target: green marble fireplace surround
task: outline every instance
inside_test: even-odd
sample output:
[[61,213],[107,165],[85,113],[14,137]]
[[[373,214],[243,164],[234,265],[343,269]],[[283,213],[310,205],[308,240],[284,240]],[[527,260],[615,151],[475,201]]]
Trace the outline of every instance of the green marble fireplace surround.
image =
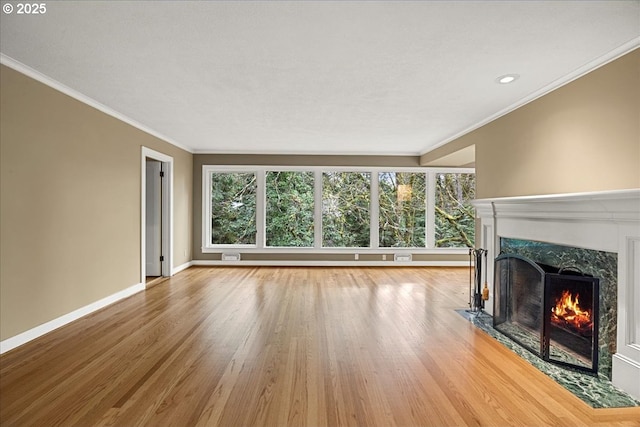
[[[481,199],[474,202],[479,220],[477,245],[488,251],[487,275],[489,284],[494,283],[494,259],[501,253],[509,253],[525,257],[538,263],[560,267],[573,266],[590,275],[600,278],[598,357],[598,375],[640,401],[640,189],[602,192]],[[492,288],[485,310],[492,316],[495,292]]]
[[616,353],[617,322],[617,253],[600,251],[529,240],[506,238],[500,238],[500,253],[521,255],[535,262],[561,268],[572,267],[583,273],[600,279],[599,306],[598,361],[598,373],[611,380],[611,373],[612,355]]

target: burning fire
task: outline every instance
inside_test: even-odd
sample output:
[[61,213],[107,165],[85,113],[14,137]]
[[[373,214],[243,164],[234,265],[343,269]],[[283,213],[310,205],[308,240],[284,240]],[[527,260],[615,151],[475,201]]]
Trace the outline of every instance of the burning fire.
[[573,296],[569,291],[565,290],[560,298],[556,299],[556,305],[552,308],[551,321],[555,324],[561,326],[568,326],[575,330],[582,332],[589,332],[594,324],[591,318],[591,311],[586,311],[581,308],[579,304],[579,293]]

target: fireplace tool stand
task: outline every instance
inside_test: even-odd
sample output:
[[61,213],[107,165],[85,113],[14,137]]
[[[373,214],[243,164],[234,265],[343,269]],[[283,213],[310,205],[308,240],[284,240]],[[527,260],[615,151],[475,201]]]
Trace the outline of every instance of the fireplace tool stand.
[[[469,252],[470,272],[469,287],[469,302],[470,312],[476,314],[476,317],[480,315],[484,309],[485,302],[489,297],[489,291],[486,278],[486,268],[487,254],[487,250],[481,248],[477,249],[470,249]],[[484,275],[484,288],[483,285],[483,273]]]

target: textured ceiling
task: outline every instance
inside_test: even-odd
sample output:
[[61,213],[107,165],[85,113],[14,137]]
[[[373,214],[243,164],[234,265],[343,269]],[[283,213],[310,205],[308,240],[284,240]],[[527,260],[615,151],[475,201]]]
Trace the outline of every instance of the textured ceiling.
[[[0,45],[4,64],[29,70],[102,105],[103,109],[192,152],[247,153],[372,154],[418,155],[426,152],[640,45],[640,1],[472,1],[412,2],[357,1],[253,2],[49,1],[45,15],[35,16],[2,13]],[[510,72],[522,76],[512,85],[498,85],[494,79]]]

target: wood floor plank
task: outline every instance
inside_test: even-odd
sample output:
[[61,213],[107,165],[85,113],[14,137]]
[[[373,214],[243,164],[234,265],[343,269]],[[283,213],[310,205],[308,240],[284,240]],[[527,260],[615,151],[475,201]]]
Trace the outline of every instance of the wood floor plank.
[[464,268],[384,268],[223,267],[217,268],[192,268],[139,293],[0,356],[0,426],[46,425],[79,426],[558,426],[640,426],[640,408],[593,409],[454,312],[467,306],[469,271]]

